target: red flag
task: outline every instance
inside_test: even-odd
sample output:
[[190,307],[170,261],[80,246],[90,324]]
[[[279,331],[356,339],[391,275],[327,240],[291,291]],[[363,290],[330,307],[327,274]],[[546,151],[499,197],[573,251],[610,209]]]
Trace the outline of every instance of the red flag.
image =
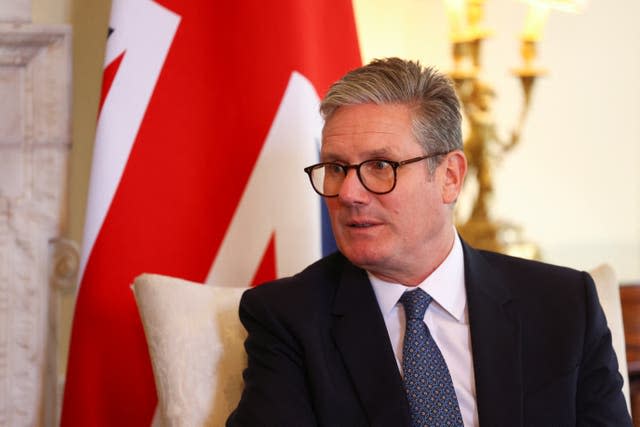
[[129,285],[140,272],[152,272],[225,285],[239,286],[295,272],[320,256],[320,205],[301,169],[316,160],[321,124],[317,111],[318,101],[330,83],[360,63],[351,1],[337,0],[318,2],[282,1],[273,3],[254,0],[224,2],[167,0],[162,2],[113,0],[108,43],[83,248],[82,278],[76,305],[61,422],[63,426],[149,425],[156,406],[155,389],[143,331]]

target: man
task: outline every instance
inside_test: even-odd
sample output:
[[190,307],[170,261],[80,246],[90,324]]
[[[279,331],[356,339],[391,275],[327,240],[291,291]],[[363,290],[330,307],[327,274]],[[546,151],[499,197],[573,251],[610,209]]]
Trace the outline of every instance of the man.
[[320,106],[325,122],[322,138],[321,163],[305,169],[316,192],[324,196],[339,251],[313,264],[295,276],[275,281],[244,293],[240,306],[240,317],[247,330],[248,366],[244,374],[245,388],[239,405],[228,421],[228,426],[421,426],[425,425],[506,426],[631,425],[621,388],[622,384],[609,332],[592,280],[586,273],[473,249],[464,243],[455,232],[452,211],[468,168],[462,146],[459,104],[449,79],[414,62],[392,58],[375,61],[351,72],[332,86]]

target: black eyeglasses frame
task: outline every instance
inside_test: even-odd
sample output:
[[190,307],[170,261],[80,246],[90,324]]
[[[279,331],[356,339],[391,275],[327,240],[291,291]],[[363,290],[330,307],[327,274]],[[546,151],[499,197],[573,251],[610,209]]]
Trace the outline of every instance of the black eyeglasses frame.
[[[397,184],[397,169],[402,166],[413,163],[443,155],[449,154],[451,151],[439,152],[427,155],[416,157],[401,161],[394,161],[382,158],[375,158],[366,160],[358,164],[349,164],[345,165],[337,162],[322,162],[304,168],[304,172],[308,175],[311,184],[314,191],[321,196],[331,198],[336,197],[340,194],[330,195],[323,194],[315,187],[312,176],[313,170],[328,165],[334,165],[339,167],[343,170],[345,178],[350,169],[355,169],[360,182],[366,190],[374,194],[381,195],[387,194],[393,191]],[[393,170],[393,185],[388,191],[380,192],[371,190],[364,182],[361,175],[360,169],[363,164],[368,163],[374,161],[383,161],[389,164]]]

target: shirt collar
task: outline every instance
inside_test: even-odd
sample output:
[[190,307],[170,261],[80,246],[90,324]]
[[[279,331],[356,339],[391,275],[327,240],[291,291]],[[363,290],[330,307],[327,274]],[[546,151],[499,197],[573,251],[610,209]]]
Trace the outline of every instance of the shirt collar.
[[[442,263],[418,286],[430,295],[436,303],[445,310],[459,322],[466,322],[465,312],[466,302],[466,297],[464,277],[464,261],[462,245],[459,237],[456,232],[452,249]],[[415,288],[396,283],[386,282],[367,272],[369,278],[383,315],[387,316],[393,309],[403,293],[407,290]]]

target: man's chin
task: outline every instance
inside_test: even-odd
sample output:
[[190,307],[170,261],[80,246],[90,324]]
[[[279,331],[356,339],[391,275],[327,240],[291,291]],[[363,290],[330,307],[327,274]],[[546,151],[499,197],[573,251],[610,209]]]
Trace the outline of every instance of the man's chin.
[[348,250],[342,250],[343,255],[348,259],[355,265],[366,270],[371,270],[383,264],[385,259],[381,254],[376,252],[363,250],[358,250],[350,249]]

